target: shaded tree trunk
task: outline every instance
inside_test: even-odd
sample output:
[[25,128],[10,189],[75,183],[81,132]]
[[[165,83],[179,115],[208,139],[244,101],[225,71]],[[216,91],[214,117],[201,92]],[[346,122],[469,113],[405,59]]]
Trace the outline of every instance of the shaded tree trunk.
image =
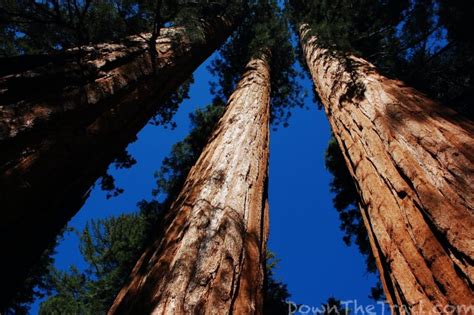
[[0,306],[4,306],[21,284],[31,266],[36,263],[43,250],[54,241],[57,234],[82,205],[92,184],[105,173],[108,166],[135,138],[137,132],[156,114],[166,110],[164,103],[207,57],[222,44],[236,26],[236,17],[221,16],[202,23],[202,27],[191,31],[199,33],[199,38],[183,28],[163,28],[154,45],[149,44],[150,33],[134,36],[119,44],[104,44],[72,50],[54,56],[23,56],[0,60],[0,99],[0,220],[0,243],[3,260]]
[[360,194],[362,204],[360,206],[387,297],[391,304],[400,308],[393,313],[406,313],[402,306],[415,314],[428,314],[436,305],[470,305],[474,299],[473,290],[474,268],[474,230],[473,197],[474,125],[451,110],[440,105],[399,81],[389,79],[378,73],[374,66],[362,59],[352,56],[342,57],[318,46],[317,38],[309,34],[310,30],[307,25],[300,25],[300,38],[308,66],[332,128]]
[[267,176],[269,129],[269,97],[270,92],[269,67],[265,57],[261,59],[254,59],[247,65],[246,72],[229,100],[227,110],[195,165],[191,170],[180,194],[170,209],[163,238],[158,240],[145,251],[132,272],[130,281],[120,292],[108,314],[260,314],[262,310],[262,297],[266,243],[268,231]]

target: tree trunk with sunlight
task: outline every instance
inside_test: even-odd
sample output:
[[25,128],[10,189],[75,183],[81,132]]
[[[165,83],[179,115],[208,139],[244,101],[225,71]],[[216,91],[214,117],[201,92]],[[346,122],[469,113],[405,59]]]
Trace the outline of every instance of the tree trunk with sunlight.
[[440,105],[399,81],[389,79],[379,74],[373,65],[355,56],[339,57],[333,52],[318,46],[317,38],[309,34],[309,25],[300,25],[300,38],[308,66],[332,128],[361,197],[361,209],[387,297],[392,305],[400,307],[395,313],[407,313],[401,307],[405,305],[413,314],[427,314],[437,305],[448,305],[469,306],[474,299],[473,291],[474,269],[474,232],[473,197],[474,125],[451,110]]
[[202,26],[190,31],[180,27],[163,28],[155,41],[149,33],[133,36],[120,43],[83,47],[48,56],[21,56],[0,60],[0,203],[0,228],[1,250],[4,257],[1,289],[2,301],[8,301],[45,248],[54,242],[55,237],[68,221],[81,207],[93,183],[104,174],[108,166],[135,138],[137,133],[155,114],[166,110],[163,104],[192,74],[194,70],[220,46],[235,28],[238,22],[236,16],[220,16],[202,22]]
[[252,59],[247,65],[246,71],[229,101],[227,109],[196,164],[191,170],[180,194],[170,210],[164,235],[145,251],[132,272],[130,280],[117,296],[109,314],[231,314],[260,314],[262,310],[264,263],[268,230],[267,179],[269,128],[270,73],[266,57]]

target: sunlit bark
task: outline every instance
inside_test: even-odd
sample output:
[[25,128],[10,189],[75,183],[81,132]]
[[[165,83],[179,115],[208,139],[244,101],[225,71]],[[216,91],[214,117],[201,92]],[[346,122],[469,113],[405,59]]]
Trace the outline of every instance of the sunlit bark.
[[252,60],[247,66],[247,70],[229,101],[227,110],[197,162],[189,174],[180,195],[171,207],[167,220],[169,224],[162,238],[147,249],[133,270],[130,280],[117,297],[108,314],[260,314],[262,310],[262,295],[265,249],[268,230],[267,176],[269,129],[269,66],[263,58]]
[[367,61],[353,56],[341,57],[319,46],[317,38],[309,34],[310,28],[303,24],[300,28],[300,38],[308,66],[335,136],[344,155],[346,163],[358,189],[362,200],[361,209],[387,297],[393,305],[406,306],[414,314],[428,314],[436,305],[470,305],[474,300],[473,290],[474,268],[474,217],[473,213],[474,153],[474,125],[451,110],[438,104],[419,92],[398,81],[385,78]]

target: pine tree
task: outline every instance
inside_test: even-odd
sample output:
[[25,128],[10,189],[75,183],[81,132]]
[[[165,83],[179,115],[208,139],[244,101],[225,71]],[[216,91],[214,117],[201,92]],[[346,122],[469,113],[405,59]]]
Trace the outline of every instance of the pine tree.
[[40,305],[40,314],[104,314],[112,302],[117,290],[122,284],[128,275],[135,260],[146,241],[149,227],[146,221],[153,220],[153,216],[143,210],[139,212],[89,222],[80,236],[80,251],[88,266],[86,272],[80,272],[73,264],[67,272],[57,270],[53,267],[48,277],[49,285],[52,295]]
[[[389,79],[381,74],[372,64],[354,54],[353,44],[344,50],[344,46],[327,40],[327,35],[319,30],[325,24],[309,15],[297,17],[301,43],[308,67],[338,143],[360,196],[360,208],[387,297],[393,305],[408,307],[410,312],[418,313],[430,309],[436,305],[468,305],[473,297],[470,287],[472,280],[472,228],[473,223],[471,194],[468,187],[473,157],[469,149],[472,144],[473,127],[471,122],[399,81]],[[293,1],[293,9],[301,9],[308,5],[318,12],[319,8],[303,1]],[[398,8],[392,26],[397,26],[401,21]],[[316,26],[314,34],[305,22]],[[385,35],[379,40],[389,40]],[[353,32],[346,36],[358,35]]]
[[[83,30],[76,20],[81,18],[90,20],[80,22],[91,29],[87,32],[96,41],[103,39],[110,40],[137,30],[142,32],[117,42],[89,45],[91,39],[74,36],[80,31],[69,33],[67,25],[50,34],[43,42],[34,19],[50,17],[42,24],[56,27],[64,18],[65,8],[59,8],[59,16],[55,18],[55,0],[47,5],[32,3],[7,3],[0,11],[3,17],[11,13],[3,26],[8,30],[15,30],[16,34],[9,45],[17,47],[17,52],[49,52],[42,55],[23,55],[5,58],[0,61],[2,72],[0,103],[0,151],[2,151],[0,181],[2,216],[0,226],[1,250],[9,259],[5,261],[5,272],[2,276],[0,308],[6,305],[31,272],[29,270],[38,262],[42,252],[53,243],[55,238],[68,220],[80,209],[92,184],[103,174],[102,187],[114,189],[113,183],[105,173],[109,164],[115,160],[117,165],[126,166],[134,163],[124,152],[127,145],[134,140],[137,132],[154,116],[161,121],[168,121],[183,98],[187,96],[187,83],[178,88],[209,55],[222,44],[237,25],[239,10],[235,10],[235,2],[212,3],[191,1],[188,5],[182,4],[176,13],[167,7],[149,18],[143,18],[142,25],[111,34],[92,22],[106,21],[110,15],[119,14],[101,2],[85,1],[71,23]],[[134,19],[138,23],[138,16],[147,15],[139,11]],[[42,42],[41,47],[31,48],[32,44]],[[159,29],[166,23],[176,25]],[[16,239],[15,243],[5,241],[12,238]],[[50,51],[59,46],[60,51]],[[112,194],[121,192],[117,188]],[[25,35],[18,39],[22,31]]]

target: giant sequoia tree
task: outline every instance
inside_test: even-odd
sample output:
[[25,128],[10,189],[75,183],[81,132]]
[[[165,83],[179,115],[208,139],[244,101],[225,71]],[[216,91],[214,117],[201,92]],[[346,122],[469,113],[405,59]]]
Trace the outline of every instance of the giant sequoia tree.
[[[359,205],[387,297],[393,305],[408,307],[410,312],[421,313],[439,305],[469,305],[473,298],[472,288],[473,276],[473,202],[469,184],[472,180],[473,163],[474,157],[472,153],[474,128],[472,122],[399,81],[389,79],[367,61],[354,55],[353,46],[346,47],[328,39],[328,34],[333,36],[338,33],[331,29],[331,15],[320,10],[330,5],[324,1],[318,2],[293,1],[293,8],[305,59],[337,141],[345,158],[347,166],[360,194]],[[401,2],[380,2],[374,1],[381,13],[395,13],[390,20],[387,16],[386,21],[392,23],[391,34],[382,36],[379,41],[388,40],[395,32],[394,28],[401,22],[400,13],[406,10]],[[368,40],[362,36],[359,40]]]
[[[128,13],[122,8],[103,8],[104,3],[87,1],[75,11],[52,0],[45,4],[22,2],[14,3],[6,2],[0,11],[4,33],[13,30],[9,52],[49,52],[41,55],[22,55],[1,59],[0,126],[0,181],[2,216],[0,229],[1,249],[8,258],[1,286],[2,301],[7,301],[25,278],[29,270],[64,225],[78,210],[83,203],[92,184],[105,173],[108,165],[116,159],[120,165],[128,165],[121,158],[126,147],[134,139],[137,132],[156,114],[167,120],[176,108],[177,102],[184,94],[177,89],[207,57],[224,42],[238,23],[237,17],[240,11],[234,5],[241,2],[202,3],[191,1],[188,6],[185,1],[174,11],[168,6],[167,11],[162,9],[163,1],[137,4],[141,11],[137,13],[132,2]],[[125,31],[107,35],[104,24],[97,25],[93,22],[105,21],[114,12],[125,17],[115,16],[123,22]],[[140,33],[114,42],[91,45],[83,44],[102,39],[113,39],[136,31]],[[55,27],[46,41],[38,31],[38,23],[48,27]],[[95,26],[89,33],[82,28]],[[165,22],[176,26],[162,28]],[[94,38],[82,38],[91,32]],[[174,101],[166,102],[174,92]],[[74,12],[71,19],[68,8]],[[15,244],[6,240],[15,238]]]
[[164,237],[148,248],[132,271],[131,280],[118,295],[109,313],[118,314],[163,312],[176,314],[215,311],[221,313],[248,313],[262,308],[262,300],[258,293],[263,287],[263,267],[268,229],[268,209],[266,190],[269,130],[269,99],[270,95],[269,68],[265,55],[250,61],[235,93],[231,96],[227,111],[219,123],[213,136],[189,174],[181,193],[171,207]]

